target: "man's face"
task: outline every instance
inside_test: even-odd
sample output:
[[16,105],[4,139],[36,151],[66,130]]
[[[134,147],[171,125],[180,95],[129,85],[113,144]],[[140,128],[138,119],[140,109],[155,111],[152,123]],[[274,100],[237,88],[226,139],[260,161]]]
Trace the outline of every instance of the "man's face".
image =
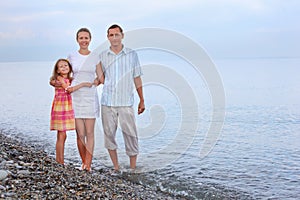
[[121,33],[119,28],[115,28],[113,29],[109,29],[108,35],[107,35],[109,42],[110,40],[111,46],[112,46],[116,47],[122,45],[123,34]]

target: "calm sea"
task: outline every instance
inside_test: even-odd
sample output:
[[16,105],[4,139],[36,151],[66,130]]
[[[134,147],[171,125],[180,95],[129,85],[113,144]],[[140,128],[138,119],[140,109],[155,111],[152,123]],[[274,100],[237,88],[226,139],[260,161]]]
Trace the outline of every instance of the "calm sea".
[[[225,107],[218,110],[225,115],[224,120],[220,119],[217,123],[223,124],[222,130],[214,133],[218,137],[211,137],[208,133],[210,125],[215,122],[212,117],[214,104],[212,99],[211,88],[206,85],[206,78],[186,64],[177,62],[163,64],[161,68],[148,66],[144,71],[144,90],[147,108],[144,114],[137,116],[137,121],[140,138],[140,154],[138,162],[138,175],[126,177],[133,181],[176,194],[183,194],[193,199],[300,199],[300,193],[300,59],[284,58],[267,59],[224,59],[215,61],[216,67],[222,80],[225,97]],[[56,132],[49,132],[49,124],[51,103],[54,95],[54,89],[48,85],[54,62],[45,62],[0,63],[0,129],[12,137],[16,137],[35,145],[41,146],[53,157],[55,149]],[[103,146],[101,119],[97,119],[96,130],[96,140],[93,164],[95,170],[101,168],[112,167],[106,151]],[[80,160],[75,143],[76,139],[74,132],[70,131],[66,143],[66,150],[65,157],[67,161],[80,165]],[[118,136],[120,159],[120,163],[124,170],[128,168],[128,159],[124,153],[124,146],[120,130]],[[200,157],[201,148],[205,139],[217,140],[210,147],[210,153],[204,157]],[[101,93],[101,85],[98,91]]]

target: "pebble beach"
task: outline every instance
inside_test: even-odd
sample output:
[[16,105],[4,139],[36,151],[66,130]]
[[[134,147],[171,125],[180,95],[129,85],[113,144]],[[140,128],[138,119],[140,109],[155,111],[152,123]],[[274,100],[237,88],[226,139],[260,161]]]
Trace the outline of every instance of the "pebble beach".
[[109,169],[94,170],[91,172],[82,171],[76,168],[75,164],[69,163],[65,165],[58,164],[53,157],[49,156],[44,150],[31,144],[27,144],[17,139],[8,137],[2,132],[0,132],[0,199],[108,199],[170,199],[186,199],[156,189],[147,187],[131,181],[124,177],[135,176],[134,172],[125,176],[121,174],[113,175]]

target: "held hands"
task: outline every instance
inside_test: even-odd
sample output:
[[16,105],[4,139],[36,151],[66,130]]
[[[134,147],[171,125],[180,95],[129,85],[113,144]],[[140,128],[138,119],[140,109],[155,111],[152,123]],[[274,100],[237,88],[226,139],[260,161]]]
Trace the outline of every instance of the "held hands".
[[100,84],[104,84],[104,79],[99,79],[101,78],[96,77],[93,84],[96,86],[99,86]]
[[74,91],[74,87],[70,86],[66,88],[66,92],[71,93]]
[[62,83],[58,80],[51,80],[50,82],[50,86],[51,85],[54,87],[62,87]]
[[101,84],[98,78],[96,78],[93,83],[96,87],[97,86]]

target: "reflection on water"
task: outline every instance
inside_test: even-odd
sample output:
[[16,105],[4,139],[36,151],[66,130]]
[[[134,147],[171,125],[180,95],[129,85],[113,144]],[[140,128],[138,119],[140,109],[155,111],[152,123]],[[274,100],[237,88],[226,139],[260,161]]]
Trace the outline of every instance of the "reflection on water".
[[[181,149],[185,141],[177,142],[174,152],[161,152],[157,157],[152,153],[170,144],[176,136],[180,121],[180,106],[172,94],[154,87],[146,86],[145,91],[147,107],[153,107],[151,115],[151,109],[147,109],[144,115],[138,117],[138,125],[141,132],[140,143],[141,154],[138,160],[138,172],[145,172],[134,175],[122,174],[125,178],[173,193],[187,195],[192,198],[205,199],[264,199],[268,198],[281,199],[296,199],[300,197],[300,105],[298,104],[300,91],[300,82],[298,78],[300,61],[273,61],[268,60],[244,61],[228,61],[224,60],[217,63],[225,88],[227,105],[224,126],[218,142],[210,154],[203,159],[199,159],[200,148],[211,121],[211,111],[207,97],[201,88],[194,87],[202,95],[196,96],[203,102],[198,109],[200,125],[187,151]],[[50,109],[54,91],[47,83],[51,75],[53,63],[46,62],[42,63],[0,63],[1,80],[0,93],[0,129],[14,137],[21,138],[32,144],[42,146],[49,154],[54,155],[56,133],[49,130]],[[97,118],[95,152],[93,164],[95,168],[112,167],[110,160],[103,146],[101,121]],[[80,161],[75,143],[76,139],[74,131],[69,131],[66,146],[66,160],[70,162],[79,163]],[[122,137],[119,131],[117,139],[120,149],[120,163],[125,170],[128,166],[128,159],[124,152],[124,146]],[[161,169],[149,172],[152,167],[163,162],[171,156],[179,157],[168,165],[162,164]],[[158,131],[152,123],[163,120],[165,121]],[[151,127],[154,133],[144,133],[145,127]],[[196,112],[193,108],[188,112]],[[284,66],[284,71],[279,67]],[[156,163],[147,162],[150,160]]]

